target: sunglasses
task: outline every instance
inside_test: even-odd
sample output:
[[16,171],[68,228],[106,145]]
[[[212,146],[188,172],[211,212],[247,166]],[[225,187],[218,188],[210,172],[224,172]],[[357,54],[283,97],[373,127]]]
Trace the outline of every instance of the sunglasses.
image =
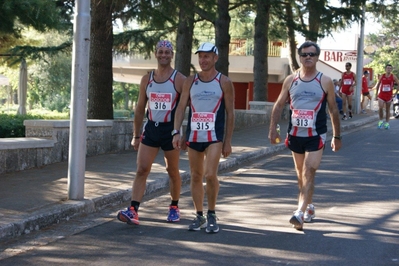
[[317,53],[300,53],[302,54],[298,54],[302,57],[308,57],[306,56],[314,57],[318,55]]

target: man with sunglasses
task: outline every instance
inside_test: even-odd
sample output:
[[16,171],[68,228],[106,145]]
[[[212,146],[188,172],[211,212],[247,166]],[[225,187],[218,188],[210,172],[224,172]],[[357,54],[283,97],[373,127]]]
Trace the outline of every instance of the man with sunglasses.
[[355,85],[356,75],[355,73],[351,71],[352,64],[348,61],[345,65],[346,70],[342,75],[341,91],[342,95],[343,103],[343,110],[344,114],[343,115],[342,120],[346,120],[348,119],[346,115],[348,109],[348,112],[349,118],[352,118],[352,99],[354,92]]
[[315,216],[315,210],[312,201],[314,189],[314,182],[316,171],[320,164],[327,136],[327,116],[326,111],[327,103],[333,129],[333,137],[331,141],[331,147],[333,151],[338,151],[341,147],[340,125],[339,114],[335,100],[335,92],[333,83],[330,77],[324,75],[316,69],[316,64],[318,60],[320,52],[319,47],[315,42],[307,41],[298,48],[298,54],[300,57],[301,68],[295,73],[285,78],[281,92],[272,110],[269,134],[270,143],[275,144],[280,142],[280,136],[276,129],[276,126],[281,116],[282,111],[286,102],[289,101],[290,105],[290,119],[285,144],[292,152],[294,162],[297,176],[299,190],[298,207],[289,221],[295,229],[302,230],[304,222],[310,222]]

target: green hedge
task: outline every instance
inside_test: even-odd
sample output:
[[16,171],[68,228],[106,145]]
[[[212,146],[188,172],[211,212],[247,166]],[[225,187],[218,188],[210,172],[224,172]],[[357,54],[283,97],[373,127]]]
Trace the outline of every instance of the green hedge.
[[114,118],[122,118],[120,117],[127,118],[131,118],[133,116],[133,112],[130,110],[119,109],[115,109],[113,113]]
[[24,120],[42,119],[44,118],[43,116],[35,115],[14,115],[6,114],[2,113],[4,114],[0,114],[0,138],[26,137],[25,136],[25,127],[23,124]]
[[[10,114],[0,113],[0,138],[25,137],[25,127],[23,124],[24,120],[47,119],[68,119],[68,114],[49,113],[45,113],[39,114],[37,111],[36,114],[19,115],[15,114]],[[123,117],[128,118],[132,117],[133,113],[129,110],[114,110],[114,117],[117,118]]]

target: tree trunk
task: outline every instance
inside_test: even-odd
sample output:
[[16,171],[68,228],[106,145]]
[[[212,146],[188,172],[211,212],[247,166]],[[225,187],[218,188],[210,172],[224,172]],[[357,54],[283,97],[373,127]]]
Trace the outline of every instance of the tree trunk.
[[325,6],[327,4],[326,1],[322,0],[323,1],[309,1],[308,3],[309,17],[308,23],[309,27],[309,31],[306,37],[306,39],[314,42],[317,42],[319,30],[320,30],[321,20],[322,13]]
[[127,110],[129,109],[129,100],[130,102],[129,93],[129,88],[130,88],[129,84],[125,83],[121,83],[122,89],[123,87],[124,97],[124,109]]
[[229,65],[229,48],[230,40],[229,27],[231,19],[229,13],[229,0],[218,0],[218,15],[215,24],[215,30],[216,42],[215,44],[218,48],[219,58],[216,64],[216,69],[228,77]]
[[255,20],[254,52],[254,101],[267,101],[267,97],[268,71],[268,33],[270,5],[270,0],[257,0],[256,10],[257,14]]
[[179,13],[179,19],[177,32],[175,58],[175,69],[176,69],[186,76],[190,76],[191,62],[192,46],[193,40],[194,18],[194,8],[186,8],[194,6],[194,0],[182,0],[181,3]]
[[295,25],[293,16],[292,7],[291,3],[287,2],[286,5],[287,28],[287,29],[289,53],[289,58],[288,56],[290,68],[292,72],[296,72],[296,70],[300,67],[297,61],[296,56],[296,45],[295,34],[294,25]]
[[88,105],[88,119],[113,119],[113,102],[112,87],[113,81],[112,58],[113,33],[112,18],[112,0],[91,0],[91,13],[90,56],[89,79],[89,87],[88,96],[89,100]]

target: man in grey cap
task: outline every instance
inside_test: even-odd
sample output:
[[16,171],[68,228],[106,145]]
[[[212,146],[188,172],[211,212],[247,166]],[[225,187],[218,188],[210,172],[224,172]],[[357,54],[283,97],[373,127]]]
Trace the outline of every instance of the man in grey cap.
[[[213,43],[202,43],[196,52],[201,70],[200,72],[187,78],[183,85],[183,89],[180,100],[175,113],[173,147],[180,150],[180,141],[179,130],[183,121],[186,105],[190,106],[186,136],[191,176],[191,191],[196,213],[196,217],[189,226],[188,231],[196,231],[206,227],[206,233],[217,233],[219,228],[215,211],[217,198],[219,190],[219,183],[217,175],[220,157],[226,157],[230,155],[232,151],[231,143],[234,124],[234,88],[231,80],[226,76],[216,70],[215,65],[218,59],[218,49]],[[206,191],[208,207],[207,215],[205,218],[203,209],[204,195],[203,179],[205,176],[206,182]]]

